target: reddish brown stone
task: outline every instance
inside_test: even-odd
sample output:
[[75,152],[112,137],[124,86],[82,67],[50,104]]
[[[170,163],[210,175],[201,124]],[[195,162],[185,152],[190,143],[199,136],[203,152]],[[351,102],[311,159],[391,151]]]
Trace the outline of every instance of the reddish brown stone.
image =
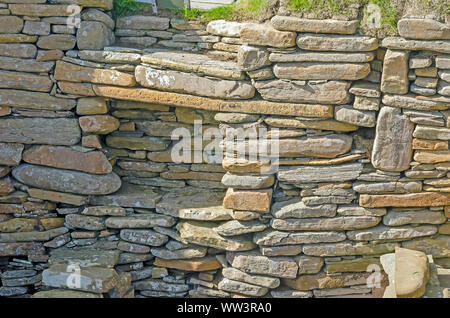
[[400,195],[368,195],[364,194],[360,196],[359,202],[361,206],[369,208],[384,207],[416,207],[443,206],[450,205],[450,193],[428,192],[424,192],[422,193],[416,193]]

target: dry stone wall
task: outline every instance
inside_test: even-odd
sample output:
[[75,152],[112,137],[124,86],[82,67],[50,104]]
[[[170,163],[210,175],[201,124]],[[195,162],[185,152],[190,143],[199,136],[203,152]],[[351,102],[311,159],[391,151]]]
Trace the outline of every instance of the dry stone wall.
[[[206,25],[161,17],[137,16],[111,19],[112,2],[103,0],[70,1],[82,7],[78,28],[66,27],[74,10],[63,1],[0,1],[0,297],[296,297],[381,297],[388,280],[379,259],[399,246],[431,254],[439,266],[449,267],[449,222],[450,57],[449,26],[438,21],[406,18],[399,22],[400,37],[380,39],[357,35],[359,21],[313,20],[276,16],[267,24],[214,21]],[[249,146],[278,138],[279,154],[278,169],[271,169],[271,154]],[[179,143],[171,138],[175,129],[188,135],[184,162],[175,161],[173,153]],[[195,139],[211,131],[222,133],[220,145],[212,148],[208,140]],[[237,134],[244,130],[256,133],[247,137]],[[239,156],[238,149],[247,149],[246,157]],[[424,34],[422,24],[430,25]]]

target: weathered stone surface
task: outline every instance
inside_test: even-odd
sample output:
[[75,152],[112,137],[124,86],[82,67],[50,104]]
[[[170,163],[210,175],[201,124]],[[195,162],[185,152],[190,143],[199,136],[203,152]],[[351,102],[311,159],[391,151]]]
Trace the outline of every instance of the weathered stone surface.
[[353,188],[356,192],[361,193],[373,194],[394,193],[401,193],[420,192],[422,189],[422,184],[419,182],[412,181],[410,182],[390,182],[368,183],[360,183],[358,182],[353,184]]
[[384,105],[395,107],[411,109],[418,110],[444,110],[448,108],[448,103],[437,101],[439,100],[425,99],[421,98],[421,99],[416,98],[416,95],[411,94],[405,95],[396,95],[384,94],[382,101]]
[[187,291],[189,288],[189,286],[184,284],[177,284],[167,283],[159,279],[148,279],[146,280],[145,280],[133,283],[133,287],[137,290],[148,291],[146,290],[151,290],[161,292],[179,293]]
[[46,22],[34,21],[25,21],[24,27],[23,29],[23,33],[30,35],[39,35],[44,36],[49,35],[51,31],[51,27],[50,23]]
[[375,38],[366,37],[362,36],[338,35],[324,35],[304,34],[300,34],[297,38],[297,44],[300,48],[305,50],[322,51],[362,52],[367,51],[372,51],[378,49],[378,40]]
[[401,114],[400,109],[385,106],[381,110],[378,119],[376,131],[376,135],[372,155],[372,163],[374,167],[382,170],[396,172],[408,170],[412,155],[412,137],[414,126],[414,124],[410,122],[407,116]]
[[77,82],[86,82],[102,84],[108,84],[120,86],[134,86],[136,82],[133,75],[113,70],[99,69],[76,65],[62,61],[58,61],[56,64],[55,73],[55,79],[62,81]]
[[48,76],[43,76],[39,75],[20,72],[0,71],[0,79],[1,77],[0,86],[1,88],[14,89],[19,89],[35,91],[42,92],[49,92],[52,86],[52,82]]
[[68,192],[78,194],[88,194],[95,195],[108,194],[116,191],[120,188],[121,184],[120,178],[115,173],[111,173],[104,175],[93,175],[82,172],[63,170],[27,164],[23,164],[13,169],[12,174],[18,181],[34,187],[56,191]]
[[45,231],[16,232],[17,233],[0,233],[0,242],[30,242],[34,241],[38,242],[43,241],[48,241],[60,235],[67,233],[68,229],[64,227],[59,227],[61,228],[57,228]]
[[117,22],[116,27],[119,29],[144,30],[165,30],[169,28],[169,24],[170,20],[167,18],[158,17],[154,16],[143,16],[135,15],[133,16],[128,16],[119,18]]
[[[416,161],[423,163],[433,163],[428,161],[433,161],[438,160],[435,162],[440,162],[440,160],[445,158],[445,152],[438,152],[441,150],[448,150],[448,141],[429,140],[425,139],[415,138],[413,140],[413,149],[423,150],[427,151],[417,151],[414,156]],[[447,159],[442,161],[448,161]]]
[[429,19],[414,19],[409,18],[407,19],[402,19],[398,21],[398,31],[400,35],[405,38],[413,39],[430,40],[442,39],[449,40],[450,38],[450,28],[446,25],[435,20]]
[[174,260],[183,259],[200,258],[206,256],[207,252],[207,248],[201,247],[191,247],[193,248],[188,248],[171,251],[164,248],[151,248],[151,252],[155,257],[160,258],[166,260]]
[[0,56],[0,69],[12,71],[23,72],[28,72],[43,73],[50,72],[54,65],[54,62],[38,62],[34,60],[17,58],[7,57]]
[[278,30],[289,31],[293,31],[305,33],[309,32],[312,33],[320,33],[343,34],[354,34],[359,24],[358,20],[345,21],[328,19],[326,20],[320,20],[306,19],[294,17],[284,16],[274,16],[271,20],[273,27]]
[[177,259],[178,260],[167,260],[157,257],[154,262],[154,265],[164,267],[176,269],[184,271],[193,271],[197,272],[209,271],[218,269],[222,268],[222,266],[215,257],[208,257],[189,259],[185,260],[185,259],[181,260]]
[[17,232],[27,232],[32,231],[36,229],[39,229],[39,223],[37,219],[17,218],[13,218],[13,219],[3,222],[0,223],[0,232],[6,233]]
[[118,129],[120,124],[118,120],[115,117],[107,115],[94,115],[90,116],[83,116],[79,118],[79,123],[81,128],[83,132],[87,133],[100,134],[108,134]]
[[286,201],[277,202],[272,205],[271,212],[273,216],[279,219],[294,218],[324,217],[331,217],[335,216],[337,206],[334,204],[327,204],[311,206],[306,206],[304,202],[299,198],[294,198]]
[[224,278],[219,282],[218,287],[221,291],[222,290],[235,293],[242,294],[255,297],[260,297],[264,295],[268,292],[267,288],[254,285],[243,282],[242,282],[231,280],[227,278]]
[[96,174],[107,174],[111,172],[112,168],[106,157],[103,153],[96,151],[86,153],[74,150],[70,148],[49,146],[36,146],[26,150],[23,154],[23,160],[28,163],[53,167],[57,168],[81,171]]
[[309,166],[287,167],[280,167],[280,170],[277,175],[279,180],[291,183],[327,182],[339,182],[353,180],[357,178],[362,173],[362,167],[360,163],[349,163],[351,164],[346,164],[334,166]]
[[308,83],[291,81],[275,80],[256,82],[255,87],[264,99],[272,101],[284,101],[296,103],[312,103],[335,104],[342,104],[347,102],[349,98],[348,90],[350,86],[349,82],[335,81],[331,81],[323,83]]
[[152,230],[123,229],[120,233],[120,238],[128,242],[134,243],[151,246],[160,246],[164,244],[168,241],[168,236],[160,234]]
[[432,255],[435,258],[446,258],[450,257],[450,236],[446,235],[440,235],[434,238],[429,237],[423,238],[419,238],[409,241],[403,242],[401,247],[414,250],[421,251],[428,255]]
[[309,231],[346,230],[350,230],[368,228],[375,226],[381,221],[382,218],[370,216],[346,216],[344,217],[325,218],[291,219],[272,219],[271,223],[271,227],[278,230],[294,231],[311,230]]
[[299,62],[297,63],[279,63],[274,66],[274,72],[275,76],[282,79],[301,80],[356,80],[364,78],[370,73],[370,65],[366,63],[338,63],[334,64],[315,62]]
[[387,50],[384,61],[383,68],[381,84],[381,89],[384,93],[399,94],[404,94],[408,93],[409,86],[408,73],[408,59],[409,53],[406,51],[401,51]]
[[102,295],[93,293],[78,291],[73,290],[57,289],[51,289],[53,290],[44,291],[40,291],[32,295],[31,298],[60,298],[65,299],[65,298],[69,299],[80,298],[102,298]]
[[231,99],[248,99],[253,97],[255,90],[252,85],[242,82],[210,79],[187,73],[183,73],[175,71],[165,70],[158,70],[153,68],[142,66],[137,66],[136,71],[136,79],[142,86],[162,90],[196,95],[216,98]]
[[281,128],[310,129],[331,130],[329,131],[347,132],[354,131],[358,129],[358,127],[354,125],[333,120],[301,120],[285,118],[273,117],[268,117],[263,120],[270,126]]
[[95,9],[89,8],[91,9],[84,10],[81,15],[82,20],[91,21],[98,21],[103,23],[109,28],[113,30],[114,30],[115,26],[115,21],[108,15],[102,11]]
[[368,195],[366,194],[360,195],[360,199],[359,201],[361,206],[370,208],[379,207],[387,207],[391,206],[400,207],[412,207],[443,206],[450,205],[450,193],[426,192],[421,193],[416,193],[400,195]]
[[414,131],[413,136],[417,138],[432,139],[444,140],[445,141],[450,139],[450,129],[448,128],[431,126],[417,125]]
[[220,36],[227,37],[239,37],[241,31],[245,24],[243,23],[229,21],[221,20],[215,20],[208,23],[206,30],[208,33]]
[[329,276],[325,274],[305,275],[300,276],[295,279],[283,279],[282,282],[287,286],[294,289],[299,290],[326,289],[324,288],[338,288],[356,285],[362,285],[366,284],[366,281],[371,274],[370,272],[368,273],[347,273],[337,276]]
[[425,210],[423,211],[390,211],[387,215],[383,217],[383,224],[390,226],[399,226],[409,224],[440,224],[445,223],[446,219],[442,212],[436,212]]
[[39,37],[39,39],[36,45],[40,48],[42,49],[53,50],[57,49],[60,50],[70,50],[74,48],[76,44],[76,39],[75,37],[71,35],[61,34],[50,34],[52,35],[43,36]]
[[57,119],[35,118],[8,118],[6,119],[0,119],[0,141],[16,143],[35,144],[64,145],[73,145],[79,142],[81,133],[77,121],[74,119]]
[[65,193],[50,191],[39,189],[33,188],[35,189],[28,189],[28,193],[31,197],[43,200],[48,200],[48,201],[65,203],[77,206],[85,205],[89,201],[87,197],[76,195]]
[[274,182],[274,175],[258,176],[246,176],[242,175],[232,174],[228,172],[223,177],[221,181],[226,187],[230,187],[238,189],[257,189],[266,188],[272,186]]
[[80,266],[85,268],[90,267],[104,267],[113,268],[117,264],[120,252],[116,250],[104,250],[92,248],[78,249],[73,249],[65,247],[55,249],[50,252],[50,256],[49,263],[53,265],[58,264],[77,264]]
[[429,225],[420,226],[414,227],[410,226],[396,227],[387,227],[383,225],[379,225],[379,226],[372,229],[352,231],[347,231],[347,236],[350,240],[359,241],[398,241],[410,239],[417,237],[428,236],[434,235],[437,231],[437,227]]
[[277,278],[255,275],[250,275],[235,268],[227,267],[222,270],[222,275],[226,278],[232,280],[268,288],[277,288],[281,281]]
[[411,50],[415,51],[419,50],[440,52],[445,53],[450,53],[450,42],[442,40],[431,41],[411,40],[406,39],[399,37],[385,37],[381,42],[381,46],[387,48],[391,49],[406,50]]
[[271,292],[272,297],[277,298],[311,298],[313,295],[312,291],[299,291],[291,289],[284,288],[280,288],[272,291]]
[[338,63],[342,62],[351,63],[364,63],[369,62],[373,60],[375,56],[375,52],[349,52],[345,53],[333,52],[316,52],[300,51],[302,52],[286,53],[277,53],[275,52],[270,54],[269,58],[271,62],[278,62],[282,63],[295,62],[327,62]]
[[225,208],[237,210],[245,210],[263,212],[267,212],[270,210],[270,206],[272,197],[272,189],[262,190],[236,190],[232,188],[229,188],[224,199],[223,204]]
[[36,46],[32,44],[15,44],[11,43],[5,44],[1,43],[0,46],[0,55],[2,56],[20,58],[33,58],[36,56],[37,50]]
[[328,274],[348,272],[366,272],[369,267],[375,265],[381,266],[380,262],[381,261],[377,258],[362,257],[364,258],[358,258],[351,260],[344,260],[336,262],[332,262],[328,263],[326,269]]
[[46,93],[30,92],[18,90],[2,89],[0,92],[0,104],[23,109],[46,110],[62,111],[66,110],[70,110],[74,108],[76,104],[74,100],[65,98],[61,98],[52,96]]
[[0,43],[34,43],[36,42],[38,38],[37,36],[33,36],[21,34],[0,34]]
[[95,62],[104,63],[124,63],[139,64],[141,59],[141,55],[137,53],[129,53],[123,52],[107,51],[85,50],[81,50],[83,51],[79,51],[78,55],[81,59]]
[[115,37],[113,31],[104,24],[104,23],[96,21],[82,21],[78,29],[76,37],[77,45],[78,49],[83,50],[98,50],[110,45],[114,43]]
[[242,271],[248,274],[259,274],[282,278],[294,278],[297,276],[298,266],[291,258],[283,257],[268,257],[260,255],[255,252],[249,252],[245,253],[227,253],[227,258],[232,267]]
[[188,53],[168,52],[157,52],[151,54],[142,56],[142,62],[159,67],[163,67],[183,72],[189,72],[200,73],[209,76],[221,78],[229,80],[232,79],[237,80],[245,78],[244,73],[238,69],[235,63],[231,62],[223,62],[212,59],[204,55]]
[[[74,289],[97,293],[106,293],[118,284],[118,276],[114,269],[109,269],[93,267],[88,268],[82,268],[80,272],[80,286],[69,286]],[[47,286],[62,288],[69,288],[68,284],[72,281],[70,277],[71,273],[66,271],[67,266],[58,264],[59,265],[54,265],[44,271],[42,275],[42,283]]]
[[396,296],[400,298],[418,298],[424,295],[430,275],[428,265],[428,259],[426,254],[419,251],[415,251],[403,248],[396,248],[395,253],[395,280],[394,280]]
[[266,229],[268,226],[258,220],[245,221],[233,220],[224,223],[220,225],[214,229],[219,235],[224,236],[234,236],[239,235],[256,232],[260,232]]
[[279,31],[273,28],[269,25],[264,25],[249,23],[244,25],[240,32],[240,36],[243,42],[253,45],[268,46],[283,48],[291,47],[295,45],[295,32],[289,32]]
[[22,30],[24,23],[22,19],[16,16],[0,16],[0,33],[5,34],[9,34],[20,33]]
[[246,46],[248,45],[243,45],[238,48],[237,54],[237,65],[241,70],[246,71],[253,71],[261,68],[265,66],[270,65],[269,56],[269,52],[260,48],[256,47]]
[[348,105],[344,105],[342,106],[337,106],[335,109],[335,119],[339,121],[348,123],[354,125],[364,127],[374,127],[376,123],[376,114],[375,112],[356,110],[352,106]]
[[225,209],[220,206],[223,200],[223,193],[211,191],[182,191],[178,193],[166,193],[156,207],[156,212],[178,217],[189,219],[194,219],[198,220],[203,219],[207,221],[210,220],[229,220],[229,214],[232,210]]
[[129,207],[144,208],[151,209],[155,208],[156,203],[162,196],[151,189],[144,187],[132,185],[128,183],[123,183],[123,184],[119,191],[113,194],[104,196],[96,196],[91,198],[91,204],[98,205],[105,205],[114,206]]
[[110,217],[105,220],[105,223],[108,228],[150,228],[156,226],[171,227],[176,223],[174,218],[167,216],[154,213],[147,213],[140,215],[134,215],[119,217]]
[[375,244],[371,243],[367,244],[358,244],[350,242],[341,242],[339,243],[329,243],[317,244],[305,245],[303,248],[303,253],[307,255],[325,257],[356,255],[375,255],[387,253],[394,251],[396,243],[387,243]]
[[18,243],[0,243],[0,256],[18,256],[37,255],[41,255],[45,253],[45,249],[42,243],[34,242],[22,242]]
[[337,242],[345,240],[346,236],[342,233],[336,232],[300,232],[296,233],[268,230],[263,232],[255,234],[254,237],[254,242],[259,245],[270,246],[280,246],[287,245],[308,244],[313,243],[332,242]]
[[191,243],[203,246],[207,246],[229,251],[245,251],[253,249],[255,246],[252,241],[244,237],[236,237],[228,238],[220,236],[214,229],[216,225],[208,223],[204,223],[196,221],[187,221],[177,226],[180,233],[181,238]]
[[95,85],[94,89],[97,95],[110,98],[122,99],[167,105],[209,110],[213,111],[234,112],[251,113],[288,115],[310,117],[329,117],[332,112],[332,107],[324,105],[312,104],[313,105],[305,104],[275,103],[266,101],[255,100],[247,101],[228,101],[182,94],[177,93],[163,92],[148,89],[130,88],[129,89],[109,86],[99,86]]
[[133,150],[139,150],[158,151],[166,149],[169,143],[168,141],[154,137],[139,137],[115,136],[109,135],[106,139],[106,144],[111,147],[116,148],[123,148]]
[[105,223],[103,219],[99,217],[92,216],[88,216],[76,214],[68,214],[70,215],[66,215],[65,220],[66,220],[65,224],[68,228],[81,229],[93,231],[106,229]]
[[433,163],[446,162],[450,161],[450,151],[446,150],[443,150],[439,151],[416,151],[414,155],[414,160],[421,163]]
[[11,166],[15,166],[19,164],[21,160],[22,156],[22,152],[24,148],[24,146],[20,144],[12,143],[0,143],[0,164],[2,165]]

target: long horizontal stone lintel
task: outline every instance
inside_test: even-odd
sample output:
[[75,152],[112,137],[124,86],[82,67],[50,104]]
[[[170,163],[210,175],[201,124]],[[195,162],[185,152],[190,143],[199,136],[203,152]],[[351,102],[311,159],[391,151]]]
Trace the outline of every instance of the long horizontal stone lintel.
[[360,206],[368,208],[385,207],[429,207],[446,206],[450,205],[450,193],[430,192],[423,192],[421,193],[416,193],[400,195],[360,195],[359,202]]
[[299,116],[315,118],[333,118],[333,107],[328,105],[283,103],[263,101],[264,100],[236,101],[231,101],[201,97],[177,93],[163,92],[155,90],[138,88],[123,88],[112,86],[93,85],[93,89],[96,95],[109,98],[175,106],[209,110],[213,111],[251,113],[268,114],[291,116]]

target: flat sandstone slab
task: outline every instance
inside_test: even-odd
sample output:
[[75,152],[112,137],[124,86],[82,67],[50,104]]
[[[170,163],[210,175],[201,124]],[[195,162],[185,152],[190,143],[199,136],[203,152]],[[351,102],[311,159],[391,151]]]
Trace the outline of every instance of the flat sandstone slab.
[[126,100],[174,106],[187,107],[214,111],[269,114],[274,114],[288,116],[296,116],[311,117],[328,118],[332,116],[333,111],[333,107],[326,105],[310,104],[280,103],[270,102],[261,100],[241,101],[229,101],[196,96],[145,89],[134,88],[122,88],[110,86],[104,86],[92,85],[97,96]]
[[14,142],[28,144],[66,145],[68,146],[77,144],[80,140],[81,136],[81,132],[78,123],[77,119],[69,119],[63,118],[59,119],[37,118],[8,118],[4,119],[0,119],[0,141],[9,142]]
[[427,207],[431,206],[433,207],[450,205],[450,193],[428,192],[418,193],[399,195],[368,195],[364,194],[360,196],[360,205],[364,207],[372,208],[377,207]]
[[23,164],[13,169],[12,174],[17,180],[25,184],[35,187],[49,190],[89,195],[99,195],[112,193],[118,190],[121,185],[121,180],[115,173],[111,173],[104,175],[96,175],[88,174],[83,172],[64,170],[28,164]]

